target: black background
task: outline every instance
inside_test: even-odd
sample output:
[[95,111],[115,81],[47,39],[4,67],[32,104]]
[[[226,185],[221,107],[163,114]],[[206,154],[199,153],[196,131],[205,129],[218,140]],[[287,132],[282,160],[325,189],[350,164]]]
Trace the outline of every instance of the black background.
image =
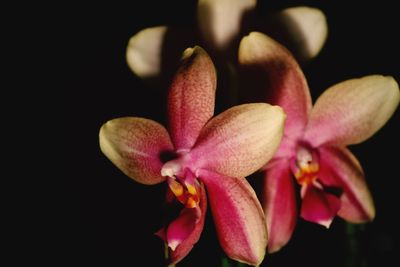
[[[56,263],[62,263],[117,266],[141,266],[140,262],[146,262],[145,266],[163,266],[163,244],[153,233],[159,229],[162,217],[163,185],[145,186],[137,183],[123,175],[100,151],[98,143],[98,130],[106,120],[124,116],[138,116],[163,121],[165,105],[162,92],[150,88],[131,73],[125,61],[125,50],[129,38],[141,29],[157,25],[186,23],[195,25],[196,1],[147,1],[119,4],[113,3],[79,6],[74,7],[68,17],[68,28],[72,42],[68,48],[73,54],[72,76],[64,93],[64,110],[65,153],[63,187],[64,208],[61,225],[56,234],[61,246],[57,246]],[[329,28],[329,36],[321,54],[304,69],[314,99],[329,86],[346,79],[372,74],[382,74],[394,76],[400,82],[399,62],[400,58],[398,37],[399,25],[397,10],[388,0],[366,2],[361,1],[281,1],[264,1],[259,7],[267,13],[291,6],[308,5],[321,8],[327,16]],[[397,238],[399,193],[396,184],[399,177],[398,169],[399,131],[400,114],[398,110],[385,127],[363,144],[351,147],[363,166],[376,204],[377,214],[375,221],[358,229],[359,264],[346,266],[398,266],[399,242]],[[262,266],[344,266],[348,260],[346,252],[345,223],[337,217],[329,230],[300,220],[292,240],[278,253],[266,257]],[[222,253],[216,239],[211,218],[209,213],[205,229],[199,242],[179,266],[219,266]]]

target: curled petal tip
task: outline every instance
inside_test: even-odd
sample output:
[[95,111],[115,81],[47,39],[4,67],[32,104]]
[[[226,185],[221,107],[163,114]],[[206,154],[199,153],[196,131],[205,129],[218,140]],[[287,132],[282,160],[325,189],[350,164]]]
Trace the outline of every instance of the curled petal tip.
[[318,221],[318,225],[319,224],[323,226],[327,229],[329,229],[331,224],[333,220],[333,218],[329,220],[322,220]]
[[186,60],[188,58],[193,54],[194,48],[189,48],[185,49],[182,55],[182,60]]
[[204,57],[209,58],[209,56],[207,52],[200,46],[197,45],[193,47],[189,47],[184,50],[182,54],[182,61],[185,61],[192,57]]

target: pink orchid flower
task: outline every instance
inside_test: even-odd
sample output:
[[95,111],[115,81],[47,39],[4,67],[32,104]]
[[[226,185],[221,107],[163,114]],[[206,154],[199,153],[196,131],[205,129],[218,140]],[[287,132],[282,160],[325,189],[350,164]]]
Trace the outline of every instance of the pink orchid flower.
[[169,81],[169,77],[166,73],[175,69],[181,52],[184,48],[197,44],[201,44],[214,54],[215,58],[236,62],[236,58],[230,57],[237,54],[237,47],[241,37],[251,30],[265,31],[275,37],[289,47],[293,48],[293,51],[299,59],[307,60],[316,56],[322,48],[327,36],[327,24],[325,16],[321,10],[305,6],[288,8],[268,17],[258,17],[256,11],[257,0],[199,0],[197,4],[197,28],[170,26],[158,26],[144,29],[135,34],[129,41],[126,54],[128,65],[135,74],[145,80],[161,82],[165,80]]
[[[267,102],[281,106],[287,114],[283,139],[277,152],[265,168],[265,175],[262,204],[266,215],[269,237],[268,252],[276,252],[288,242],[294,230],[297,218],[297,211],[294,180],[301,188],[301,201],[300,216],[305,220],[323,225],[328,228],[336,215],[351,223],[360,223],[372,220],[375,215],[374,203],[365,181],[363,171],[359,162],[346,146],[360,143],[369,138],[385,124],[397,108],[400,97],[398,83],[391,77],[373,75],[341,82],[327,89],[316,101],[312,108],[309,89],[305,78],[297,63],[286,49],[264,34],[255,32],[242,39],[239,51],[239,60],[245,74],[258,76],[249,77],[257,89],[265,88]],[[248,88],[253,86],[247,82]]]
[[[216,76],[214,66],[210,58],[202,48],[197,47],[184,50],[182,65],[173,79],[168,97],[169,132],[157,122],[145,118],[129,117],[114,119],[104,124],[100,131],[100,146],[103,153],[120,169],[129,177],[140,183],[150,185],[164,182],[168,185],[166,201],[175,203],[180,209],[179,215],[157,233],[165,241],[169,248],[169,259],[171,263],[176,263],[186,256],[198,240],[203,228],[207,204],[207,194],[221,246],[227,255],[232,259],[254,265],[260,264],[264,257],[267,244],[267,235],[266,224],[262,208],[253,190],[244,177],[249,175],[259,169],[271,158],[278,147],[282,136],[285,115],[281,108],[263,103],[247,104],[233,107],[213,118],[216,83]],[[174,158],[166,159],[171,153]]]

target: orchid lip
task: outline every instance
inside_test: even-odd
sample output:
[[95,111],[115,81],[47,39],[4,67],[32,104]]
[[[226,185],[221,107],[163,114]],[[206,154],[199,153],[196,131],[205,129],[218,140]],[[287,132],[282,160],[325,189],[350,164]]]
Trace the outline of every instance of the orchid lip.
[[161,175],[167,178],[167,182],[170,190],[175,196],[177,200],[187,208],[194,208],[198,206],[200,199],[200,184],[197,179],[197,177],[190,169],[185,167],[188,159],[189,158],[188,154],[184,154],[184,155],[177,159],[165,163],[161,170]]
[[170,161],[164,164],[161,170],[161,175],[165,177],[173,177],[180,173],[182,169],[181,164],[175,160],[171,161]]
[[161,175],[165,177],[169,177],[180,176],[184,175],[184,172],[186,168],[186,166],[193,165],[189,162],[191,158],[190,155],[186,149],[182,149],[178,151],[177,150],[178,158],[168,161],[162,166],[161,171]]
[[317,150],[312,148],[307,145],[300,144],[297,149],[296,155],[291,161],[291,169],[296,180],[300,185],[305,185],[316,184],[320,167],[319,164],[319,156]]

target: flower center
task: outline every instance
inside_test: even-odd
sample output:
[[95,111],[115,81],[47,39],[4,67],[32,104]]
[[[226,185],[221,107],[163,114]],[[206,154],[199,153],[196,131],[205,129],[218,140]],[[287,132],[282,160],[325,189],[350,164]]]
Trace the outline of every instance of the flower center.
[[299,146],[296,156],[291,163],[291,168],[294,175],[297,181],[301,185],[307,185],[313,183],[317,179],[319,170],[319,159],[318,155],[316,151],[310,148],[302,146]]
[[177,200],[181,203],[187,208],[194,208],[198,206],[200,199],[200,195],[201,191],[200,185],[198,181],[190,170],[186,171],[186,175],[182,178],[175,176],[167,176],[167,180],[170,191],[174,194]]

